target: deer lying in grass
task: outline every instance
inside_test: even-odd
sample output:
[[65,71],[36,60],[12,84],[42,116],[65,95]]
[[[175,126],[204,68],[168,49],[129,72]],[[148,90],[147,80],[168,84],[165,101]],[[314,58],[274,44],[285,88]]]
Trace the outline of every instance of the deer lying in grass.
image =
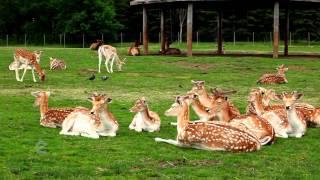
[[96,42],[95,42],[90,45],[90,49],[93,50],[98,50],[98,49],[102,44],[103,46],[103,41],[101,40],[96,40]]
[[276,84],[284,83],[288,83],[288,80],[286,79],[285,72],[288,71],[288,68],[284,67],[284,65],[282,65],[277,68],[277,73],[275,74],[265,74],[261,76],[257,82],[259,84],[267,84],[278,83]]
[[122,65],[126,64],[125,63],[125,59],[121,60],[120,59],[117,53],[117,52],[116,48],[109,45],[103,45],[99,47],[98,51],[99,63],[99,67],[98,71],[100,74],[101,70],[101,64],[104,58],[106,68],[109,73],[113,73],[113,65],[115,62],[118,69],[118,71],[122,71]]
[[129,129],[134,130],[138,132],[141,132],[142,130],[150,132],[159,131],[160,129],[160,122],[161,124],[160,118],[158,114],[150,110],[149,111],[147,100],[143,97],[136,101],[134,105],[130,110],[130,112],[132,112],[136,113],[136,114],[133,119],[133,120],[129,126]]
[[181,50],[177,48],[170,48],[170,46],[172,43],[173,42],[169,42],[168,38],[165,34],[164,41],[165,45],[164,49],[160,49],[159,53],[163,55],[179,55],[181,54]]
[[[34,105],[40,107],[40,125],[46,127],[54,128],[59,127],[61,127],[63,122],[68,115],[76,109],[72,108],[49,108],[48,105],[48,101],[50,94],[50,92],[44,91],[35,91],[37,92],[32,92],[31,95],[35,97],[35,100]],[[83,108],[78,108],[81,109]]]
[[60,134],[65,135],[71,135],[76,136],[80,135],[86,137],[97,139],[100,136],[116,136],[116,133],[119,127],[119,125],[117,121],[113,115],[108,109],[108,104],[112,102],[112,99],[103,95],[94,94],[93,96],[88,99],[91,101],[93,106],[90,112],[84,111],[75,111],[70,114],[63,122],[62,127]]
[[[37,83],[34,73],[35,70],[38,73],[39,77],[40,80],[43,81],[45,80],[45,72],[41,69],[40,62],[40,58],[42,51],[39,51],[31,52],[24,49],[16,49],[15,53],[14,54],[14,61],[9,65],[9,69],[11,70],[15,70],[16,74],[16,80],[22,82],[23,82],[23,80],[27,70],[30,69],[31,69],[33,77],[33,81]],[[24,71],[22,77],[20,78],[19,74],[19,70],[20,70],[23,69]]]
[[66,65],[64,61],[65,60],[58,60],[60,59],[50,57],[50,70],[64,70],[66,69]]
[[169,139],[155,138],[155,141],[168,143],[176,146],[193,148],[205,150],[219,150],[223,151],[244,152],[248,152],[255,151],[260,149],[261,145],[257,138],[246,132],[232,126],[217,123],[195,122],[189,122],[189,105],[185,97],[180,97],[178,96],[174,104],[165,113],[166,116],[177,116],[177,136],[176,140]]
[[139,45],[140,45],[142,44],[138,41],[135,41],[134,44],[129,47],[128,51],[128,55],[131,56],[139,56],[140,54],[140,50]]
[[217,96],[216,94],[216,97],[215,102],[210,110],[209,110],[211,114],[215,116],[217,120],[224,122],[226,122],[238,128],[240,128],[244,129],[257,137],[262,145],[264,145],[270,143],[274,143],[275,137],[275,133],[273,128],[271,124],[266,120],[265,119],[258,116],[253,112],[248,113],[245,115],[239,115],[237,111],[236,113],[234,110],[234,106],[229,103],[228,98],[228,97],[223,95]]

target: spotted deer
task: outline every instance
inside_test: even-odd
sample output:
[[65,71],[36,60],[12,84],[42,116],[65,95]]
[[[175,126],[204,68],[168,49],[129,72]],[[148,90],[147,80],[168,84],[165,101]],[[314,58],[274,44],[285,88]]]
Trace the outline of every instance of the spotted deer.
[[50,70],[64,70],[66,69],[66,65],[64,61],[65,60],[58,60],[60,59],[50,57],[49,60],[50,58]]
[[121,60],[120,59],[117,53],[117,51],[115,47],[108,45],[103,45],[99,47],[98,51],[99,63],[99,67],[98,71],[100,74],[101,70],[101,64],[104,58],[106,68],[108,73],[113,73],[113,65],[115,62],[118,70],[118,71],[122,71],[122,67],[125,63],[125,59]]
[[304,118],[302,114],[297,111],[295,106],[296,102],[304,95],[302,93],[298,93],[295,91],[291,93],[289,93],[283,92],[281,95],[277,94],[276,96],[278,99],[283,101],[287,114],[288,120],[292,128],[292,131],[287,134],[291,137],[301,138],[304,134],[305,134],[307,125],[303,118]]
[[261,145],[257,138],[246,132],[234,127],[229,125],[216,123],[196,122],[189,122],[189,105],[183,96],[178,96],[175,101],[170,108],[165,113],[166,116],[176,116],[178,125],[177,126],[177,135],[176,140],[170,139],[155,138],[155,142],[163,142],[171,144],[176,146],[192,148],[206,150],[218,150],[222,151],[243,152],[249,152],[259,150],[261,147]]
[[[41,69],[40,62],[40,58],[42,51],[39,51],[31,52],[24,49],[16,49],[13,58],[14,56],[14,61],[9,65],[9,69],[11,70],[15,70],[16,76],[16,80],[22,82],[23,82],[23,80],[27,70],[30,69],[31,69],[33,77],[33,81],[36,82],[37,82],[35,76],[34,71],[36,71],[38,75],[40,80],[43,81],[45,80],[45,72]],[[22,77],[20,78],[19,74],[19,70],[20,70],[23,69],[24,71]]]
[[70,114],[63,122],[62,126],[62,130],[60,132],[61,135],[82,136],[97,139],[101,136],[116,136],[116,133],[119,128],[119,124],[113,115],[108,109],[108,104],[112,102],[112,99],[104,95],[95,94],[91,97],[87,99],[92,102],[92,108],[89,113],[85,111],[75,111]]
[[244,115],[239,115],[238,112],[235,113],[233,105],[230,105],[229,101],[227,96],[222,96],[222,95],[216,97],[215,102],[211,109],[209,110],[212,115],[216,117],[215,120],[226,122],[238,128],[242,128],[247,130],[249,132],[257,137],[262,145],[269,144],[273,144],[275,139],[275,134],[274,130],[272,126],[268,121],[263,118],[256,115],[255,112],[251,112]]
[[35,97],[35,100],[34,105],[40,107],[40,125],[45,127],[54,128],[61,127],[63,122],[68,115],[76,109],[74,108],[49,108],[48,106],[48,102],[50,94],[50,92],[46,91],[35,91],[37,92],[32,92],[31,95]]
[[275,83],[279,84],[284,83],[288,83],[288,80],[286,79],[285,72],[288,71],[288,67],[287,69],[284,65],[282,65],[277,68],[277,73],[273,74],[265,74],[261,76],[257,82],[259,84],[270,84]]
[[144,97],[137,99],[136,101],[132,108],[130,108],[130,112],[132,112],[136,113],[130,125],[129,124],[129,129],[134,130],[138,132],[141,132],[142,130],[150,132],[159,131],[161,122],[160,118],[158,114],[150,110],[148,106],[148,103]]
[[134,44],[130,46],[128,50],[128,55],[131,56],[139,56],[140,54],[140,50],[139,45],[140,45],[142,44],[138,41],[136,41],[133,43]]

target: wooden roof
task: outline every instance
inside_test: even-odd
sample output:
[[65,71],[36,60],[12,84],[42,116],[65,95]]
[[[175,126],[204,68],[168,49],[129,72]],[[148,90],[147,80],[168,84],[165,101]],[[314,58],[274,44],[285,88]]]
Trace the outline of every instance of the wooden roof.
[[[212,2],[210,3],[218,2],[216,3],[231,2],[235,2],[239,3],[241,1],[249,1],[247,0],[132,0],[130,3],[131,6],[137,5],[152,4],[172,3],[185,3],[189,2],[200,3],[207,3]],[[283,1],[287,1],[295,3],[303,2],[304,3],[320,3],[320,0],[279,0],[280,2]],[[275,1],[273,0],[265,0],[265,2],[268,1]],[[260,2],[263,0],[257,0]]]

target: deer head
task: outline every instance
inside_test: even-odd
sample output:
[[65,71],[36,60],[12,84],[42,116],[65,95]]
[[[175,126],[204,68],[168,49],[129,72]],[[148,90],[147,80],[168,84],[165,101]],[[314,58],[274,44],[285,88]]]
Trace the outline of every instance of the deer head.
[[205,91],[205,81],[201,81],[197,80],[198,81],[192,80],[191,81],[192,85],[193,83],[192,91],[200,95],[203,95],[201,94],[205,93],[206,89]]
[[36,58],[36,61],[39,62],[40,60],[41,55],[43,51],[35,51],[33,52]]
[[295,91],[291,93],[288,93],[284,92],[280,95],[278,94],[274,96],[279,100],[282,100],[285,106],[286,110],[291,110],[293,109],[295,104],[297,101],[298,100],[303,97],[303,94],[301,93],[297,93],[299,92]]
[[35,97],[34,106],[39,106],[45,101],[46,101],[45,103],[49,102],[48,101],[48,97],[49,97],[51,93],[48,91],[37,91],[35,92],[31,92],[31,95]]
[[288,68],[285,67],[283,63],[282,65],[281,65],[277,68],[278,74],[284,74],[287,70],[288,72]]
[[133,107],[131,109],[130,107],[130,112],[141,112],[147,109],[148,108],[148,104],[145,98],[146,97],[143,97],[137,100],[136,101]]
[[112,99],[108,97],[104,94],[102,95],[95,93],[90,97],[88,99],[92,104],[92,108],[90,112],[91,114],[95,114],[97,112],[101,112],[105,110],[103,109],[107,106],[106,105],[112,102]]
[[175,101],[168,110],[165,111],[165,115],[168,116],[179,116],[182,112],[183,114],[184,108],[184,106],[187,106],[186,102],[184,101],[185,97],[183,96],[177,96]]

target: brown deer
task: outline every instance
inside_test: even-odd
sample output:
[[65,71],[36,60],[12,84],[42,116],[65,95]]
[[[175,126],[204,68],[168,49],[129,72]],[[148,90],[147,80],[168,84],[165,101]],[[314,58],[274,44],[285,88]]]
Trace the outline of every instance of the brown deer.
[[164,41],[165,45],[164,49],[161,49],[159,52],[160,54],[165,55],[179,55],[181,54],[181,50],[177,48],[170,48],[170,46],[172,43],[173,42],[169,42],[168,37],[165,35]]
[[103,46],[103,41],[101,40],[96,40],[96,42],[95,42],[90,45],[90,49],[93,50],[98,50],[98,49],[102,44]]
[[[16,49],[14,55],[14,62],[11,63],[9,67],[10,70],[15,70],[16,74],[16,80],[22,82],[23,82],[24,77],[27,70],[30,69],[31,69],[33,77],[33,81],[37,83],[34,73],[35,70],[38,73],[39,77],[40,80],[43,81],[45,80],[45,73],[41,68],[40,64],[39,64],[42,51],[39,51],[31,52],[24,49]],[[21,69],[25,69],[21,78],[19,76],[19,71]]]
[[279,84],[284,83],[288,83],[288,80],[286,79],[285,72],[288,71],[288,67],[287,69],[284,65],[282,65],[277,68],[277,73],[273,74],[265,74],[261,76],[257,82],[259,84],[270,84],[275,83]]
[[97,139],[100,136],[116,136],[116,133],[119,128],[119,124],[113,115],[108,109],[107,104],[111,103],[112,99],[104,95],[95,94],[91,97],[87,99],[92,102],[92,108],[89,113],[85,111],[75,111],[70,114],[63,122],[62,127],[60,134],[65,135],[69,135],[76,136],[80,135],[86,137]]
[[161,122],[160,118],[158,114],[152,111],[148,108],[148,103],[144,97],[142,97],[137,100],[134,105],[130,110],[130,112],[132,112],[136,113],[136,114],[133,119],[133,120],[129,126],[129,129],[134,130],[138,132],[141,132],[142,130],[150,132],[159,131]]
[[128,55],[131,56],[139,56],[140,54],[140,50],[139,45],[141,45],[141,44],[140,42],[136,40],[129,48],[128,51]]
[[229,125],[216,123],[196,122],[189,122],[189,105],[185,97],[178,96],[174,104],[165,113],[166,116],[177,116],[177,136],[176,140],[169,139],[155,138],[155,141],[168,143],[176,146],[193,148],[205,150],[218,150],[222,151],[243,152],[248,152],[255,151],[260,149],[261,145],[257,138],[246,132],[234,127]]

